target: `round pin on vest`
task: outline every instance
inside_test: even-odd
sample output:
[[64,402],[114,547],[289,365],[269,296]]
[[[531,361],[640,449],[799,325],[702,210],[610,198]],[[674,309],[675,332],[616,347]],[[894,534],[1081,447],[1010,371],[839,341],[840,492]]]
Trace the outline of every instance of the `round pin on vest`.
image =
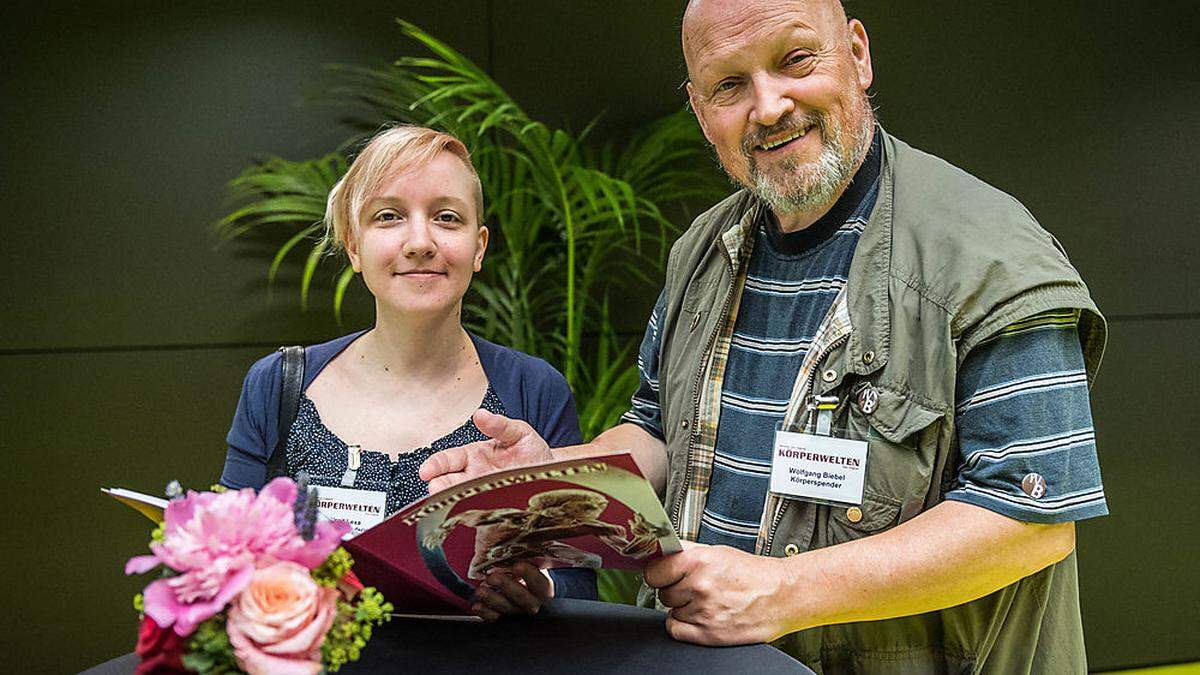
[[1035,499],[1039,499],[1045,495],[1047,490],[1046,482],[1043,476],[1037,473],[1030,473],[1025,475],[1021,483],[1022,490],[1031,497]]
[[868,385],[860,390],[857,395],[857,402],[860,409],[864,414],[869,415],[873,413],[878,407],[880,397],[877,389],[873,386]]

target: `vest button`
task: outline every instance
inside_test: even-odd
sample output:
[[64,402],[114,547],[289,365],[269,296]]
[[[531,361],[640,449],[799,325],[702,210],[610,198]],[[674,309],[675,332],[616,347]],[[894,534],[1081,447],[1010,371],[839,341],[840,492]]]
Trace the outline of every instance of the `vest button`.
[[799,547],[794,543],[789,543],[785,546],[784,551],[785,555],[790,557],[799,554]]
[[828,369],[822,373],[822,377],[823,381],[828,382],[834,382],[837,378],[837,371],[832,369]]
[[863,513],[860,507],[851,507],[846,510],[846,517],[849,522],[853,523],[857,523],[861,521],[863,517]]
[[690,422],[686,419],[685,419],[680,422],[680,428],[684,430],[688,429],[690,425]]
[[869,365],[874,361],[876,356],[874,351],[868,351],[863,354],[862,359],[863,363]]

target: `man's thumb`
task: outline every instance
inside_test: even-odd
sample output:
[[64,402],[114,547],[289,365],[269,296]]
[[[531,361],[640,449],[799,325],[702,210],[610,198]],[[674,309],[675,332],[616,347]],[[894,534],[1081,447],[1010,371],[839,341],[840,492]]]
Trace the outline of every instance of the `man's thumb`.
[[520,441],[526,434],[527,426],[504,416],[496,414],[481,408],[472,415],[472,419],[478,429],[487,436],[495,440],[503,447],[510,446]]

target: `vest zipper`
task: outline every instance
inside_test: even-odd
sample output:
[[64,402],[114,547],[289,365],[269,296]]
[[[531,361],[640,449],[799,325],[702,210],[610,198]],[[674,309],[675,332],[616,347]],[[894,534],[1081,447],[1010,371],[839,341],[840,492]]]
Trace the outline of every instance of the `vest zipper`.
[[[848,332],[833,341],[823,350],[814,363],[814,367],[808,376],[801,395],[806,398],[811,395],[812,386],[823,361],[832,351],[848,340],[850,333]],[[764,555],[770,556],[773,544],[773,539],[787,507],[791,500],[780,498],[780,506],[775,510],[767,536],[764,548]]]
[[[672,509],[672,519],[678,529],[682,526],[679,521],[682,503],[689,489],[693,463],[692,458],[699,423],[700,403],[702,396],[699,387],[712,355],[707,359],[703,359],[693,382],[693,388],[695,392],[692,422],[690,426],[683,487],[676,499]],[[736,272],[733,262],[728,256],[724,254],[725,261],[730,272],[731,278],[722,307],[720,317],[715,330],[711,333],[703,353],[707,354],[715,345],[715,341],[727,319],[728,310],[733,298],[733,292],[737,284]]]

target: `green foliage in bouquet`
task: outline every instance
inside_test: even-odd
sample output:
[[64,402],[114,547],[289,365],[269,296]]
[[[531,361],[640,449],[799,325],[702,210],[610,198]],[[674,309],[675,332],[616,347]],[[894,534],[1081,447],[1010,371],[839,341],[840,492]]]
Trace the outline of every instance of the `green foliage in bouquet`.
[[[329,672],[336,672],[346,663],[357,661],[370,638],[375,627],[389,620],[394,608],[374,587],[366,587],[359,592],[353,605],[340,599],[337,606],[337,615],[322,647],[322,660]],[[353,567],[353,558],[344,548],[338,547],[323,564],[312,572],[314,580],[319,584],[335,588]]]
[[[667,249],[679,231],[663,212],[685,213],[688,203],[710,204],[728,191],[728,182],[714,169],[710,154],[693,116],[686,110],[646,124],[629,137],[593,144],[587,130],[576,135],[532,119],[486,72],[461,54],[408,22],[398,21],[404,35],[422,45],[427,55],[403,58],[386,68],[334,66],[333,100],[361,110],[360,127],[373,131],[385,123],[400,122],[445,129],[462,139],[470,149],[486,193],[486,221],[493,233],[488,257],[465,302],[464,323],[482,337],[546,359],[564,373],[575,394],[584,438],[589,439],[616,422],[637,384],[635,353],[639,335],[619,335],[614,326],[611,299],[654,293],[660,286]],[[307,308],[315,278],[324,270],[331,278],[334,312],[340,317],[354,273],[342,260],[329,257],[319,238],[327,193],[348,167],[344,153],[340,150],[318,159],[296,162],[273,158],[248,169],[229,185],[240,206],[216,225],[223,237],[277,238],[280,242],[267,271],[273,281],[288,258],[303,257],[299,288],[302,307]],[[361,136],[346,141],[349,148],[362,141]]]
[[224,614],[218,614],[201,623],[188,641],[188,650],[182,657],[182,663],[188,670],[202,675],[222,675],[241,672],[235,659],[226,628],[226,618]]
[[326,560],[323,564],[312,571],[313,579],[319,584],[329,587],[336,587],[338,583],[351,569],[353,565],[353,558],[344,548],[338,547]]
[[388,620],[394,608],[392,604],[384,601],[383,597],[375,588],[367,587],[360,592],[354,605],[343,601],[338,601],[338,615],[322,646],[322,659],[330,672],[337,672],[342,665],[358,660],[363,649],[372,636],[373,628]]

